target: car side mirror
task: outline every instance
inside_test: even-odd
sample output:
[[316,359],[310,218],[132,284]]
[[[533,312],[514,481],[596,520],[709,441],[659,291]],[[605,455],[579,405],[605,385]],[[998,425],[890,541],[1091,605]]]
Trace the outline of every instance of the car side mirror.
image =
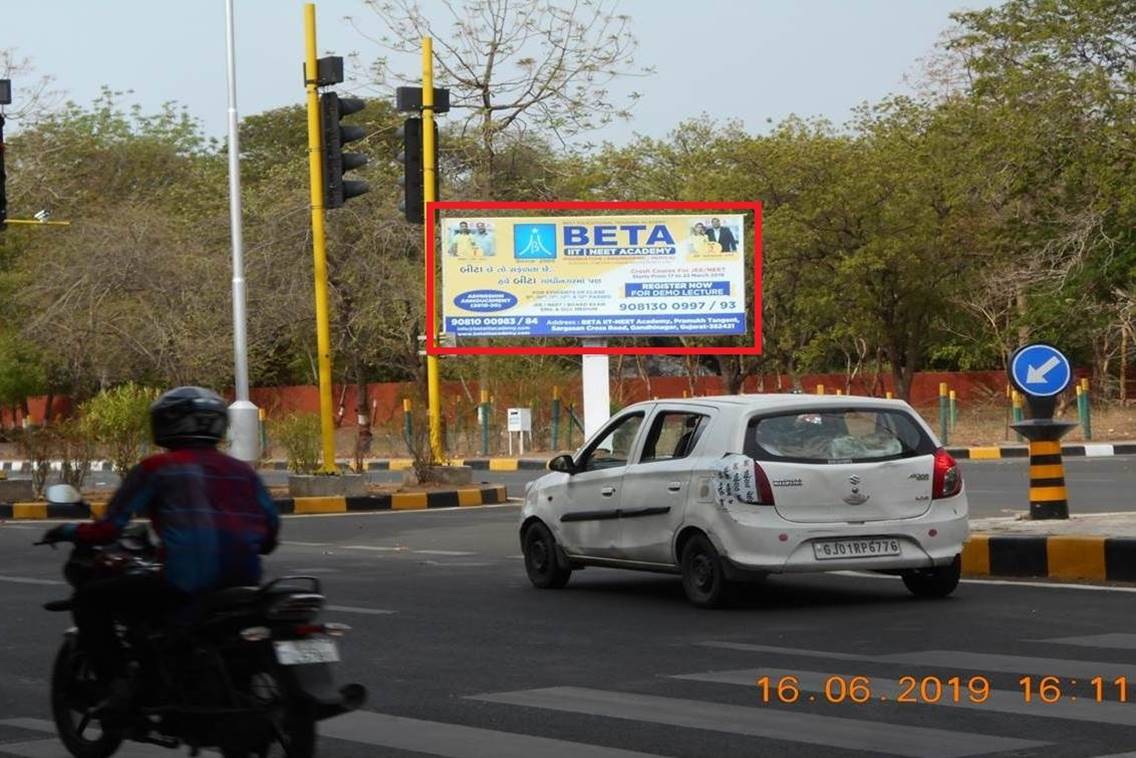
[[567,454],[561,454],[551,459],[548,464],[548,469],[552,471],[568,474],[570,475],[576,473],[576,466],[571,456]]
[[75,487],[65,484],[58,484],[47,488],[45,494],[45,498],[48,503],[63,505],[72,505],[82,502],[82,498],[80,493]]

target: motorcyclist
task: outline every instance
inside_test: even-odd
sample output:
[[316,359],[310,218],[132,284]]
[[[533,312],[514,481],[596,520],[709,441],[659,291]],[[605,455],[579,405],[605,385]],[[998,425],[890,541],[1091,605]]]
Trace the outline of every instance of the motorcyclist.
[[227,406],[220,396],[208,389],[188,386],[169,390],[154,402],[149,412],[154,443],[168,450],[142,460],[127,475],[109,503],[104,518],[89,523],[57,525],[44,536],[45,542],[72,541],[83,544],[103,544],[115,541],[133,517],[148,517],[160,540],[161,573],[136,573],[94,580],[84,585],[75,598],[74,613],[81,645],[98,677],[109,686],[108,709],[124,709],[132,686],[126,678],[124,653],[114,630],[115,618],[145,613],[169,612],[193,602],[200,595],[225,587],[258,584],[261,576],[260,555],[270,553],[276,546],[280,520],[270,496],[252,466],[216,450],[228,427]]

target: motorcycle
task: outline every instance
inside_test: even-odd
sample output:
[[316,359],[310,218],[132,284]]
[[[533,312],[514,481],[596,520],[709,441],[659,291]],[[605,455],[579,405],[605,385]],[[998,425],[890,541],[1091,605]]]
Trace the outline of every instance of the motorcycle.
[[[194,757],[203,748],[218,748],[224,758],[268,757],[309,758],[315,754],[317,722],[359,708],[366,699],[366,688],[357,683],[334,688],[331,666],[339,660],[336,641],[351,629],[346,625],[318,620],[325,600],[319,579],[308,576],[286,576],[257,587],[234,587],[209,594],[171,619],[144,613],[116,621],[116,632],[127,658],[131,691],[129,712],[108,718],[105,706],[109,693],[106,682],[99,681],[80,643],[77,627],[66,630],[51,676],[51,710],[59,737],[74,758],[108,758],[127,740],[173,748],[187,746]],[[136,572],[158,572],[157,547],[147,524],[131,524],[111,546],[74,545],[63,572],[74,590],[72,598],[45,603],[44,609],[56,612],[70,611],[84,585],[93,580]],[[82,507],[79,492],[66,484],[48,488],[48,502]]]

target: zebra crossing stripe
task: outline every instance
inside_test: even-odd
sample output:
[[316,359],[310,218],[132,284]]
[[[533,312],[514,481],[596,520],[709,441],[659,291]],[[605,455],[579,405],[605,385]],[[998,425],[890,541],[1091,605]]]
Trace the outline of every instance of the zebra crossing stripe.
[[[662,758],[658,755],[622,749],[416,719],[363,711],[357,711],[319,723],[319,736],[369,745],[416,752],[448,758],[555,758]],[[26,758],[71,758],[69,754],[55,738],[21,743],[0,743],[0,754],[9,753]],[[116,758],[168,758],[175,754],[163,748],[127,742],[116,753]],[[51,722],[39,719],[8,719],[0,725],[52,733],[56,730]],[[216,758],[216,752],[203,751],[202,756]]]
[[723,703],[574,687],[550,688],[478,695],[471,698],[480,701],[691,728],[845,749],[923,758],[953,758],[993,752],[1041,747],[1049,743],[1022,739],[822,715],[775,708],[759,708]]
[[1030,642],[1113,649],[1136,650],[1136,634],[1130,633],[1106,633],[1097,635],[1056,638],[1037,640],[1030,640]]
[[[6,743],[0,742],[0,754],[8,754],[25,758],[72,758],[70,754],[54,736],[48,739]],[[115,753],[116,758],[168,758],[176,754],[164,748],[132,742],[125,742]],[[55,727],[51,721],[33,718],[13,718],[0,721],[0,726],[18,728],[55,735]],[[220,758],[218,753],[206,750],[199,754],[204,758]]]
[[[1055,703],[1047,704],[1036,699],[1027,704],[1021,691],[990,689],[988,697],[980,702],[972,702],[966,685],[967,677],[963,676],[957,701],[944,676],[939,678],[941,686],[938,702],[927,702],[917,690],[911,695],[922,705],[971,709],[992,712],[1129,726],[1136,726],[1136,709],[1126,703],[1108,701],[1099,703],[1089,699],[1072,700],[1067,697]],[[854,675],[866,676],[860,671],[856,674],[769,668],[759,668],[670,676],[674,679],[745,686],[755,688],[757,679],[769,676],[773,688],[782,678],[791,676],[797,679],[797,688],[802,692],[825,693],[831,679],[841,679],[846,685]],[[908,687],[896,680],[870,675],[871,701],[896,702],[899,695],[907,691]],[[832,697],[841,697],[839,689],[833,689]]]
[[1012,673],[1079,678],[1086,680],[1099,676],[1109,679],[1124,676],[1130,681],[1136,681],[1136,670],[1124,664],[1112,662],[1058,659],[1041,657],[980,653],[967,651],[933,650],[907,653],[876,655],[840,653],[741,643],[708,641],[696,644],[707,647],[753,652],[889,664],[902,664],[914,667],[970,671]]
[[656,755],[622,749],[439,722],[428,721],[365,711],[356,711],[321,723],[319,729],[321,736],[359,743],[452,758],[529,758],[536,756],[551,758],[660,758]]

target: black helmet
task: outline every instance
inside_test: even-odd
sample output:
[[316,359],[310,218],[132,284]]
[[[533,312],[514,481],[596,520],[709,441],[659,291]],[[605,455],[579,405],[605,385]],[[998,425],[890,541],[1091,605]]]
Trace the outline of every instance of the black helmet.
[[224,436],[228,427],[228,412],[226,402],[214,391],[194,386],[184,386],[167,391],[152,404],[150,409],[152,434],[155,444],[168,448],[186,447],[200,445],[216,445]]

